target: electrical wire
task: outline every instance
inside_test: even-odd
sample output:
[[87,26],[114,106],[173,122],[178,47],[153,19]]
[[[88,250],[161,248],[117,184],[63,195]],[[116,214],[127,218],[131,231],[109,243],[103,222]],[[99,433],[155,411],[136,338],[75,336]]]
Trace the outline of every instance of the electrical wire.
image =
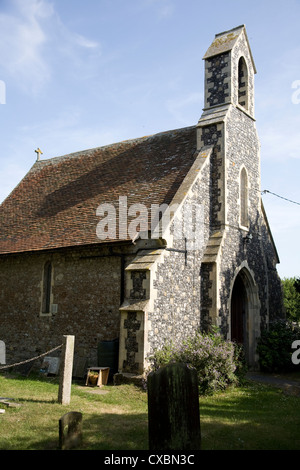
[[284,200],[294,204],[300,205],[300,203],[298,202],[296,202],[281,196],[272,192],[268,190],[264,190],[260,193],[263,194],[264,194],[268,193],[273,195]]

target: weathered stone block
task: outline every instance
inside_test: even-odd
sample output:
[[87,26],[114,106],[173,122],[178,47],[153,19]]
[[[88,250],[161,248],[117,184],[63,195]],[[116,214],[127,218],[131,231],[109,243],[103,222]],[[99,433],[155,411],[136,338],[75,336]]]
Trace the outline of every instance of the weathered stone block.
[[77,447],[81,444],[82,438],[82,413],[78,412],[69,412],[62,416],[59,421],[59,448],[62,450],[68,450]]

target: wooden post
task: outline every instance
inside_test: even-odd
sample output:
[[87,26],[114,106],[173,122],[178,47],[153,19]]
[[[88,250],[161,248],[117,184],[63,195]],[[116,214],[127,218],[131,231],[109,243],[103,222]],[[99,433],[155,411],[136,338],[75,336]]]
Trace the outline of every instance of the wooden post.
[[149,374],[147,383],[148,393],[149,448],[151,451],[186,450],[200,450],[201,439],[198,382],[196,370],[188,368],[186,364],[177,364],[169,365]]
[[5,363],[6,365],[6,349],[5,342],[1,340],[0,341],[0,364],[4,365]]
[[74,344],[75,336],[64,336],[64,341],[62,351],[61,363],[60,368],[60,380],[58,396],[58,400],[60,404],[67,405],[70,403],[71,391],[72,376],[73,364],[74,348]]

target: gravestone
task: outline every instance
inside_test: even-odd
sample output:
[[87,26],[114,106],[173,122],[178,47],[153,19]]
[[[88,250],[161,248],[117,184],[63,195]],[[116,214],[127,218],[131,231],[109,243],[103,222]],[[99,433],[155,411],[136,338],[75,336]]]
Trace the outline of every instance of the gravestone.
[[6,363],[6,349],[5,342],[1,340],[0,341],[0,364],[5,365]]
[[54,357],[46,356],[43,361],[42,365],[41,366],[41,370],[45,375],[52,374],[52,375],[56,375],[59,373],[60,359],[59,357]]
[[149,448],[152,451],[157,451],[180,450],[184,451],[195,450],[200,450],[201,439],[198,382],[196,370],[190,368],[185,364],[177,364],[169,365],[149,374],[147,383],[148,395]]
[[82,440],[82,413],[78,412],[69,412],[62,416],[59,420],[59,448],[62,450],[67,450],[78,447]]

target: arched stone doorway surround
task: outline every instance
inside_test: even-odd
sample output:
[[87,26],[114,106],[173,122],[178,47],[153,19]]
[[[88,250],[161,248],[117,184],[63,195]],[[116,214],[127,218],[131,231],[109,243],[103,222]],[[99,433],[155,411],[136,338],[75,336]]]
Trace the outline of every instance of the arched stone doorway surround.
[[[253,369],[258,367],[258,356],[256,352],[257,340],[260,335],[260,304],[257,285],[254,279],[254,275],[245,260],[236,270],[232,281],[230,289],[229,310],[230,314],[229,331],[229,339],[236,340],[242,342],[244,346],[246,358],[249,367]],[[238,326],[235,322],[239,322]]]

